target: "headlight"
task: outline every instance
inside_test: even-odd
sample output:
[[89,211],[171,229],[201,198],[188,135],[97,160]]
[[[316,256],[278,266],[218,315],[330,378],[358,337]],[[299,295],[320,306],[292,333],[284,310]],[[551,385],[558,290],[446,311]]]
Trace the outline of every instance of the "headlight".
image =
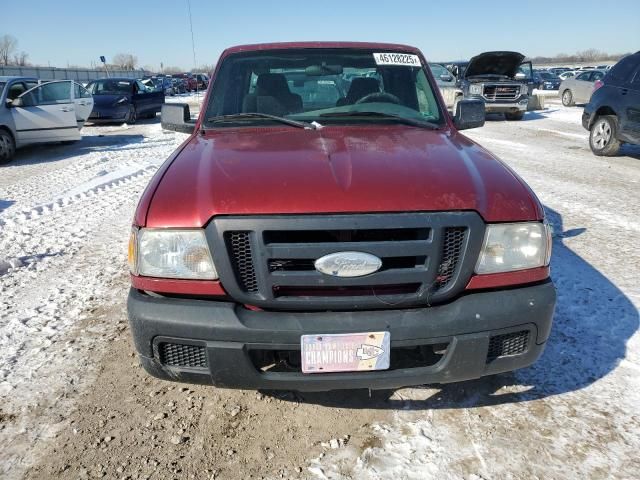
[[481,95],[482,93],[482,84],[471,84],[469,88],[469,93],[473,95]]
[[217,279],[218,277],[203,230],[144,229],[133,231],[129,249],[130,262],[129,262],[132,273],[144,276],[166,278],[191,279]]
[[475,270],[479,274],[485,274],[514,271],[545,266],[549,264],[551,252],[551,232],[549,227],[546,223],[532,222],[525,223],[497,224],[487,226],[481,252]]

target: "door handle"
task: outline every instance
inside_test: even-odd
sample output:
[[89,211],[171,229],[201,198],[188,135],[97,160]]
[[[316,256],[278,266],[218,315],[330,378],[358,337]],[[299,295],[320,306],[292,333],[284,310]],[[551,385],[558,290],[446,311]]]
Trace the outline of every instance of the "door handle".
[[621,88],[621,93],[622,95],[626,95],[628,93],[628,89],[627,88],[623,88],[622,90]]
[[64,112],[70,112],[74,110],[73,107],[61,107],[60,110]]

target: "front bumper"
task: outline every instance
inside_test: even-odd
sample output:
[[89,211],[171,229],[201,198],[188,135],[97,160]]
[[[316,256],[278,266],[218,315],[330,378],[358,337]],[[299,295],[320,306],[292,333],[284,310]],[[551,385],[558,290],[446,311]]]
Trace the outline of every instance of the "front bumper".
[[128,104],[124,107],[116,107],[106,108],[94,107],[87,121],[95,123],[105,122],[109,122],[124,121],[126,118],[129,111],[129,106]]
[[[304,391],[321,391],[358,388],[385,389],[430,383],[446,383],[471,379],[528,366],[540,356],[550,332],[556,296],[553,284],[549,281],[538,285],[505,290],[466,294],[449,303],[425,308],[338,312],[295,312],[253,311],[234,303],[205,300],[153,297],[132,288],[128,301],[128,312],[135,345],[144,368],[152,375],[167,380],[216,385],[220,387],[258,389],[282,389]],[[378,371],[305,375],[299,371],[262,371],[255,365],[251,352],[255,350],[300,351],[300,335],[384,331],[390,331],[392,358],[394,349],[418,346],[446,345],[446,350],[436,364],[426,366],[394,368],[393,361],[390,370]],[[190,345],[202,352],[204,364],[196,368],[162,364],[158,346],[166,344]],[[527,346],[520,354],[487,358],[491,339],[515,332],[527,332]]]

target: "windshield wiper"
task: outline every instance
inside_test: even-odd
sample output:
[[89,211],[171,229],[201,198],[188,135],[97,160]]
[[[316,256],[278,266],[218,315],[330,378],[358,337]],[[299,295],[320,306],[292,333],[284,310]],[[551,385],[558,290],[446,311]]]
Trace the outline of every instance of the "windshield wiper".
[[252,113],[249,112],[245,113],[241,113],[217,116],[213,117],[207,119],[207,123],[218,123],[233,122],[239,120],[247,120],[257,118],[267,119],[275,121],[300,128],[309,129],[317,129],[316,125],[306,122],[289,119],[274,115],[262,113]]
[[423,128],[434,129],[438,129],[440,126],[432,122],[409,118],[394,114],[370,111],[355,111],[351,112],[340,112],[319,114],[320,117],[330,117],[349,118],[366,117],[373,118],[375,117],[383,119],[390,119],[394,121]]

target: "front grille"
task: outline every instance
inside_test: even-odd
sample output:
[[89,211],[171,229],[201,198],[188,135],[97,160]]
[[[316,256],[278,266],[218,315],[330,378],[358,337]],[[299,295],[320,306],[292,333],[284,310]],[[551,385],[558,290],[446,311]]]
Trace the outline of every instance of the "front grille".
[[529,331],[520,331],[511,333],[494,336],[490,338],[487,356],[487,363],[501,357],[522,354],[527,350],[529,338]]
[[160,362],[164,365],[180,367],[201,368],[207,368],[208,365],[205,346],[169,343],[161,343],[158,350]]
[[[248,217],[216,217],[207,228],[208,239],[213,243],[214,261],[226,290],[237,302],[264,308],[323,310],[328,309],[395,308],[429,304],[450,298],[463,289],[473,271],[484,233],[484,222],[475,212],[450,212],[446,213],[412,213],[392,214],[280,216]],[[314,262],[325,255],[349,251],[364,252],[377,256],[382,262],[381,268],[374,273],[357,277],[338,277],[321,273],[315,269]]]
[[452,279],[458,265],[463,249],[466,231],[465,227],[453,227],[446,228],[444,238],[442,251],[441,262],[438,268],[438,275],[436,279],[436,284],[438,290],[446,287]]
[[495,85],[485,85],[483,91],[483,95],[485,99],[490,100],[516,100],[520,95],[520,85],[502,85],[499,84]]
[[249,232],[237,231],[239,232],[225,232],[227,247],[231,252],[234,269],[239,282],[245,291],[250,292],[256,292],[258,289],[256,276],[253,261],[252,250]]

